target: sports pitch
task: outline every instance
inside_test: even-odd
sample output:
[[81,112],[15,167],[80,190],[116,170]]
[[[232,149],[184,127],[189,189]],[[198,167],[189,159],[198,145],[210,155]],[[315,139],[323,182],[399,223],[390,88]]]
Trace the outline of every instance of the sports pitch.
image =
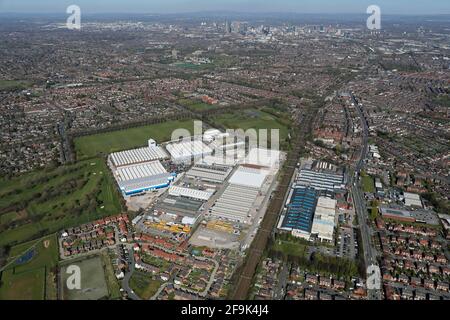
[[198,111],[213,110],[218,108],[218,106],[216,105],[212,105],[199,101],[187,99],[182,99],[178,100],[178,102],[179,104],[188,108],[193,111]]
[[213,118],[213,121],[221,125],[226,128],[235,129],[244,129],[242,130],[254,129],[257,131],[260,129],[268,129],[268,135],[269,141],[271,134],[270,129],[279,129],[281,143],[287,139],[289,132],[289,124],[285,122],[285,120],[267,112],[255,109],[249,109],[247,110],[231,113],[223,114]]
[[[102,261],[100,256],[94,257],[66,264],[61,269],[61,284],[62,300],[98,300],[109,296],[107,284],[105,278],[105,274]],[[80,268],[81,276],[81,289],[69,289],[67,285],[67,280],[72,275],[67,273],[67,268],[72,265],[76,265]]]
[[193,129],[193,120],[185,120],[181,121],[170,121],[162,123],[138,127],[104,133],[76,138],[74,141],[76,151],[78,159],[88,158],[96,156],[100,154],[108,154],[114,152],[135,148],[146,146],[149,139],[153,139],[160,143],[170,140],[173,131],[180,128],[189,129],[192,133]]

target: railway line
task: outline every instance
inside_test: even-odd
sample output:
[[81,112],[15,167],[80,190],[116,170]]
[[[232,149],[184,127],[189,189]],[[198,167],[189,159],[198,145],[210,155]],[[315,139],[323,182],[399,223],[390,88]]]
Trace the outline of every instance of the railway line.
[[308,115],[300,122],[308,124],[306,126],[297,121],[296,124],[300,129],[293,141],[294,141],[292,150],[289,153],[282,172],[281,181],[276,190],[259,229],[251,245],[243,266],[240,270],[240,273],[237,278],[231,298],[234,300],[246,300],[248,296],[254,274],[266,248],[269,239],[276,225],[280,213],[284,206],[285,197],[289,190],[291,179],[300,157],[301,151],[304,149],[307,135],[311,130],[311,125],[314,114],[308,111]]

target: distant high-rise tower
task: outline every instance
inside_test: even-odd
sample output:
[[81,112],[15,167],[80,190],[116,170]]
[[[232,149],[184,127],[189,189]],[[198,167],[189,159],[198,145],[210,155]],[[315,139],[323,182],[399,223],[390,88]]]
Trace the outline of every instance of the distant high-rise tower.
[[231,33],[231,27],[228,21],[226,21],[225,28],[225,33],[227,34]]
[[232,22],[230,28],[232,33],[239,33],[241,30],[241,23],[237,21],[233,21],[235,22]]

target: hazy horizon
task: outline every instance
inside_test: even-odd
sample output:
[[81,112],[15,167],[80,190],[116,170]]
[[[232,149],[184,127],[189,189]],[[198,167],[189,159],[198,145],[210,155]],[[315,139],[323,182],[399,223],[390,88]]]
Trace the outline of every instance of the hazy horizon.
[[263,13],[320,14],[365,14],[368,6],[374,4],[380,6],[383,14],[392,15],[435,15],[450,14],[450,2],[446,0],[425,1],[421,0],[398,0],[394,2],[389,0],[342,0],[338,1],[330,0],[284,0],[272,1],[250,0],[219,0],[215,1],[205,0],[153,0],[149,1],[141,0],[129,0],[125,1],[117,0],[39,0],[39,4],[34,0],[0,0],[0,13],[12,12],[17,13],[53,13],[64,13],[68,6],[74,4],[80,6],[84,14],[118,13],[129,14],[175,14],[208,12]]

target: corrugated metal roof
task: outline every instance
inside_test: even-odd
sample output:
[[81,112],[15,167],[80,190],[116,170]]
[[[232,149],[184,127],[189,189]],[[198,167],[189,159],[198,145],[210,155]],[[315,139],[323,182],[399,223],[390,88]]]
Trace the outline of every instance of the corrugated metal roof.
[[131,180],[148,177],[157,175],[162,174],[167,172],[162,165],[160,161],[151,161],[153,162],[148,162],[140,164],[127,166],[125,167],[121,167],[116,170],[116,176],[118,181],[122,181]]
[[169,194],[175,196],[181,196],[186,197],[203,200],[206,201],[212,196],[213,192],[204,191],[196,189],[193,189],[176,186],[173,186],[169,188]]
[[268,175],[268,171],[265,170],[249,168],[240,166],[237,171],[233,174],[229,180],[229,183],[232,184],[244,186],[259,189],[261,188],[265,180]]
[[314,213],[316,205],[317,195],[315,190],[311,188],[295,188],[292,194],[291,199],[287,212],[281,225],[282,228],[295,229],[307,232],[310,232]]
[[313,222],[311,230],[311,233],[317,234],[320,239],[332,240],[334,231],[336,211],[336,207],[337,201],[333,199],[326,197],[319,197],[316,208]]
[[189,158],[212,153],[212,149],[210,148],[200,140],[196,140],[194,141],[187,141],[174,143],[167,145],[166,149],[174,160]]
[[224,192],[216,202],[211,212],[212,215],[223,219],[227,219],[235,221],[245,222],[247,220],[247,216],[251,209],[258,195],[259,191],[253,188],[242,186],[230,184],[225,190]]
[[148,147],[130,150],[114,153],[111,154],[111,159],[114,165],[117,167],[150,161],[164,159],[168,157],[167,153],[159,146],[154,147]]

